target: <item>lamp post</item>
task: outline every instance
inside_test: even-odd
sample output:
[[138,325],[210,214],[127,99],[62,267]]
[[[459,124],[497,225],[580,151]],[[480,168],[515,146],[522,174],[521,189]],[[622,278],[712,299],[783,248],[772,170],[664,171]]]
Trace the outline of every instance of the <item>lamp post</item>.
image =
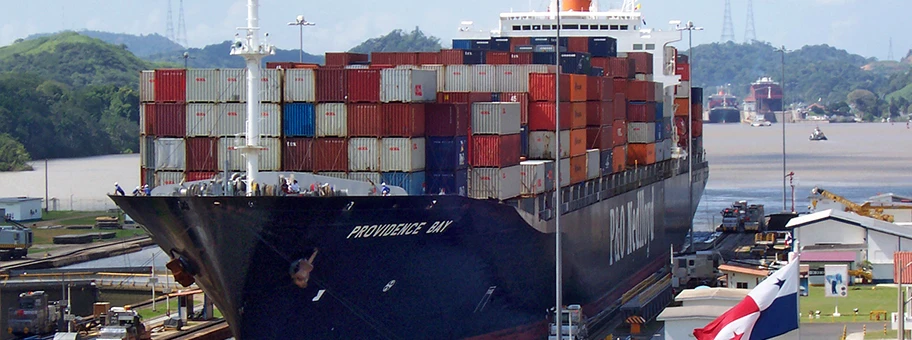
[[898,311],[897,319],[898,331],[898,340],[904,340],[904,313],[905,315],[904,306],[905,304],[902,284],[903,282],[903,276],[902,274],[904,269],[912,264],[912,262],[909,262],[899,268],[899,275],[897,279],[898,291],[897,295]]
[[303,62],[303,26],[315,26],[315,23],[310,22],[306,21],[303,15],[298,15],[295,21],[287,23],[290,26],[299,26],[299,41],[300,45],[299,56],[299,62]]
[[[688,112],[686,125],[688,134],[687,147],[688,173],[688,215],[694,210],[693,203],[693,183],[692,170],[693,142],[692,129],[693,125],[692,114],[693,102],[688,103]],[[693,96],[692,85],[694,81],[693,76],[692,67],[695,62],[693,55],[692,38],[692,32],[695,30],[699,31],[704,29],[701,27],[695,27],[692,21],[688,21],[685,27],[678,26],[675,28],[679,31],[688,31],[689,57],[688,72],[691,76],[688,92]],[[694,252],[694,237],[693,222],[691,219],[690,224],[690,250]]]
[[783,45],[775,51],[781,53],[781,64],[782,76],[781,80],[782,104],[782,123],[781,121],[782,129],[782,163],[783,185],[782,195],[783,211],[787,210],[786,201],[786,145],[786,122],[785,97],[784,90],[786,85],[785,82],[784,59],[785,54],[787,51]]

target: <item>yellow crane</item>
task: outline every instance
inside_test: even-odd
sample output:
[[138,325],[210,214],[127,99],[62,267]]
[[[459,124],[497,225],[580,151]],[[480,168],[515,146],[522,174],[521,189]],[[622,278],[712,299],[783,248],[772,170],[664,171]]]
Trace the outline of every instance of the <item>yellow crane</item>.
[[888,222],[894,222],[894,216],[892,215],[883,213],[883,208],[875,207],[871,206],[870,202],[866,202],[863,204],[857,204],[841,196],[820,188],[815,186],[811,191],[811,204],[815,209],[821,197],[837,202],[845,206],[845,211],[854,213],[863,216],[869,217]]

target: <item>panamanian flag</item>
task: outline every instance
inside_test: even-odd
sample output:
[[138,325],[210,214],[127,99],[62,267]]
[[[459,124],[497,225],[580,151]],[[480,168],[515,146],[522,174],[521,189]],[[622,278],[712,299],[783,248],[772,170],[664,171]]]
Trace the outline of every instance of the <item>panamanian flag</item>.
[[753,289],[744,300],[701,329],[695,329],[693,333],[697,340],[754,340],[767,339],[784,334],[798,328],[798,277],[799,261],[796,260],[775,272]]

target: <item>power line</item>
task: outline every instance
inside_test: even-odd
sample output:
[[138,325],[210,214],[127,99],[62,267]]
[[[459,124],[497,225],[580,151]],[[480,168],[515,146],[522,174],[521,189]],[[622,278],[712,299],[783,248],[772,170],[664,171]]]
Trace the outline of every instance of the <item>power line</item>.
[[745,32],[745,42],[748,43],[757,40],[756,35],[754,20],[753,5],[752,7],[753,0],[747,0],[747,18]]
[[731,12],[731,5],[730,0],[725,0],[724,11],[724,17],[722,34],[720,39],[722,43],[730,41],[734,41],[735,37],[734,36],[733,26]]
[[185,47],[189,47],[188,43],[187,38],[186,26],[184,13],[183,0],[180,0],[179,5],[179,12],[177,32],[176,40],[177,38],[177,43]]

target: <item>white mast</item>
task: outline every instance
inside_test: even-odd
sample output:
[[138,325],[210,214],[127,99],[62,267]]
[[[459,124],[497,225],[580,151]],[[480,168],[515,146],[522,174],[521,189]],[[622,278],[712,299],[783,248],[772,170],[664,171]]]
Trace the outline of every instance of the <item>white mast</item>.
[[261,148],[259,144],[258,121],[260,114],[260,104],[259,87],[261,75],[260,66],[262,59],[266,56],[274,54],[274,46],[264,43],[260,44],[258,20],[258,0],[248,0],[247,27],[238,28],[246,31],[246,36],[242,37],[237,36],[236,40],[229,54],[241,56],[246,60],[247,72],[247,116],[245,133],[246,137],[244,146],[238,148],[246,159],[247,177],[246,194],[250,196],[254,195],[254,186],[258,173],[258,153]]

